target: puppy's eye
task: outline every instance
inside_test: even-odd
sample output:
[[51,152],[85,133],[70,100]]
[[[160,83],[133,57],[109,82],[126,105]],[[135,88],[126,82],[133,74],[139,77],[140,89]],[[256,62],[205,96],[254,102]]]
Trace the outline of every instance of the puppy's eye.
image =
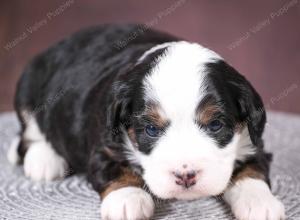
[[160,131],[159,130],[158,128],[154,126],[149,124],[150,125],[146,125],[145,129],[145,133],[146,132],[148,136],[152,137],[156,137],[158,136]]
[[223,127],[223,123],[219,120],[215,120],[211,121],[208,125],[208,129],[213,132],[217,132],[218,131]]

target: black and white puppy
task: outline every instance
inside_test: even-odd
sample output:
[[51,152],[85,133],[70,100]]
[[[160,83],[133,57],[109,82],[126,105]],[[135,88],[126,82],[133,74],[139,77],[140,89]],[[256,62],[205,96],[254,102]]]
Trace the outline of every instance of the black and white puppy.
[[77,33],[37,56],[25,70],[18,84],[15,101],[15,106],[21,125],[20,138],[14,141],[8,155],[12,163],[23,163],[26,176],[34,180],[51,180],[64,177],[68,173],[86,172],[93,187],[100,195],[102,199],[101,213],[103,219],[143,219],[151,217],[154,211],[154,201],[150,194],[162,199],[195,199],[208,196],[222,195],[238,219],[280,220],[284,218],[284,207],[270,192],[268,176],[270,156],[263,151],[262,135],[266,119],[265,111],[260,97],[248,81],[214,52],[196,43],[191,43],[166,34],[132,25],[105,25]]

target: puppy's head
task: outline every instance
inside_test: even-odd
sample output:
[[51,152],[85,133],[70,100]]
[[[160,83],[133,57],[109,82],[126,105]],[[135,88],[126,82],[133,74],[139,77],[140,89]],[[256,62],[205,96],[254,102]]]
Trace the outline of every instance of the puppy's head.
[[160,198],[192,199],[204,196],[217,195],[223,192],[230,181],[236,162],[245,159],[256,152],[256,147],[260,142],[265,122],[265,114],[261,99],[246,79],[227,64],[215,53],[197,44],[182,42],[177,42],[153,48],[143,55],[124,81],[120,81],[116,89],[117,93],[114,104],[115,114],[111,115],[112,122],[116,126],[124,127],[127,132],[123,133],[125,152],[126,156],[132,165],[140,167],[143,178],[151,191]]

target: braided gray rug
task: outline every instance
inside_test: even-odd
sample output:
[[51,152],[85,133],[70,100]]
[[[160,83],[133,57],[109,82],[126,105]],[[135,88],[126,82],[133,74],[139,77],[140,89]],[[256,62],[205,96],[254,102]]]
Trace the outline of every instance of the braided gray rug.
[[[93,219],[100,219],[100,200],[97,194],[92,190],[90,185],[86,181],[84,176],[73,176],[61,181],[57,181],[50,183],[34,183],[24,177],[23,170],[19,167],[12,167],[8,162],[6,158],[6,153],[11,139],[18,132],[18,124],[15,115],[11,113],[0,114],[0,219],[39,219],[43,220],[48,219],[55,219],[59,220],[68,219],[88,220]],[[285,204],[287,219],[300,219],[300,120],[300,116],[291,115],[280,113],[269,113],[265,136],[267,150],[274,152],[274,161],[271,168],[272,190]],[[166,202],[157,205],[156,213],[153,219],[225,219],[233,219],[228,208],[222,202],[211,198],[194,201],[176,202]]]

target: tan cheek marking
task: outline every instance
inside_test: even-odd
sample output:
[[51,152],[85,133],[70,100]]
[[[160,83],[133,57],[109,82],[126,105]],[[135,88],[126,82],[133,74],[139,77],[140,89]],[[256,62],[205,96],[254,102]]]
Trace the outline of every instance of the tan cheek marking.
[[242,122],[243,123],[237,123],[234,129],[235,132],[238,133],[242,133],[245,127],[246,127],[246,123]]
[[129,128],[127,132],[129,137],[129,138],[135,147],[137,146],[137,142],[135,133],[133,128]]
[[143,181],[141,177],[133,173],[130,169],[126,168],[123,168],[122,171],[122,175],[117,179],[112,182],[100,195],[102,199],[107,196],[110,192],[117,190],[121,188],[130,186],[141,187],[143,186]]

